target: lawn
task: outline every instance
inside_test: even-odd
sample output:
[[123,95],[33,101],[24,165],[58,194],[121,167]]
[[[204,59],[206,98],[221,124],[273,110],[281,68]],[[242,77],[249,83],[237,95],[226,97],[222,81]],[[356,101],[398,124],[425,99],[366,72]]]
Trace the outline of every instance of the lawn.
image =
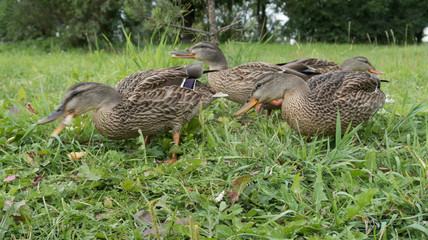
[[[43,47],[30,43],[24,44],[0,44],[0,208],[0,239],[160,239],[428,239],[428,73],[427,69],[428,45],[386,46],[367,45],[287,44],[255,44],[232,42],[221,45],[230,66],[253,61],[280,63],[303,57],[321,57],[340,63],[346,58],[360,55],[368,57],[376,68],[386,73],[382,78],[390,82],[382,84],[382,91],[393,99],[394,103],[386,103],[370,122],[359,129],[337,138],[320,136],[308,139],[292,130],[276,111],[269,119],[252,111],[243,117],[232,118],[239,105],[224,99],[216,100],[182,129],[180,149],[179,161],[171,165],[156,163],[171,156],[172,138],[170,132],[153,136],[151,144],[144,146],[144,135],[136,139],[118,141],[108,140],[96,132],[89,113],[74,119],[73,124],[64,130],[57,139],[48,137],[59,122],[39,126],[34,124],[58,106],[66,89],[74,83],[85,81],[101,82],[112,86],[124,77],[138,71],[191,63],[183,59],[172,59],[169,52],[189,46],[157,45],[133,46],[129,44],[121,48],[101,50],[62,50],[54,46]],[[85,156],[79,159],[70,159],[71,152],[85,152]],[[36,113],[29,111],[28,102]],[[156,237],[156,229],[161,233]]]

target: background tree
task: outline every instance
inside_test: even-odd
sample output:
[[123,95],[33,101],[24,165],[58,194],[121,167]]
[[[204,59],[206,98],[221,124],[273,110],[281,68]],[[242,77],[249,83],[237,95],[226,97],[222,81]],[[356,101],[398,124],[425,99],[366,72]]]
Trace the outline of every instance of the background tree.
[[91,1],[81,0],[68,0],[64,1],[42,0],[2,0],[0,7],[0,22],[6,30],[0,33],[1,39],[8,41],[17,41],[29,39],[58,37],[63,41],[75,46],[80,46],[86,43],[95,41],[95,38],[103,34],[114,41],[119,29],[121,19],[120,12],[123,2],[120,0],[95,0]]
[[146,19],[151,16],[154,6],[153,1],[149,0],[125,0],[123,9],[124,13],[122,17],[122,23],[124,28],[127,33],[132,33],[131,37],[135,40],[139,41],[139,39],[143,38],[147,38],[153,35],[155,30],[153,24]]
[[[171,27],[179,29],[187,33],[192,33],[196,35],[202,35],[207,37],[212,42],[218,43],[220,34],[229,30],[234,26],[241,22],[237,14],[230,22],[225,23],[218,20],[216,10],[217,4],[221,4],[221,1],[209,0],[204,1],[200,0],[186,1],[185,2],[179,1],[171,1],[163,0],[158,2],[157,6],[154,8],[151,20],[156,26]],[[198,18],[198,24],[194,25],[194,18],[185,18],[194,11],[199,11]],[[224,11],[221,15],[226,15]]]
[[[128,33],[132,33],[133,40],[144,41],[160,41],[157,36],[164,33],[170,41],[175,41],[177,34],[180,33],[181,40],[186,42],[202,40],[209,40],[214,42],[231,40],[246,41],[284,41],[286,37],[303,41],[338,42],[363,42],[390,43],[421,42],[424,28],[428,26],[428,1],[412,0],[366,0],[362,1],[352,0],[248,0],[156,0],[95,0],[91,1],[81,0],[0,0],[0,41],[19,41],[29,39],[53,39],[58,43],[74,46],[81,46],[94,43],[97,39],[106,37],[112,42],[123,42],[122,25]],[[285,13],[290,20],[283,26],[271,13]]]
[[415,0],[389,0],[379,1],[375,0],[357,1],[350,1],[332,0],[328,1],[316,0],[288,0],[281,2],[285,3],[283,9],[289,20],[286,25],[288,36],[297,38],[303,41],[346,42],[352,41],[359,42],[364,42],[375,41],[379,43],[388,43],[394,41],[398,43],[411,42],[421,42],[423,30],[428,24],[428,2]]

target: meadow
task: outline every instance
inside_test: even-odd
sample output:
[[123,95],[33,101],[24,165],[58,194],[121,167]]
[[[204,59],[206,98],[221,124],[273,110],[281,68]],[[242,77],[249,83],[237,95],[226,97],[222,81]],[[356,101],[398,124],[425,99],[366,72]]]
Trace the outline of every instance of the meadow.
[[[144,146],[144,136],[134,139],[119,141],[108,140],[96,132],[89,113],[79,117],[55,139],[49,136],[59,122],[39,126],[34,124],[58,106],[66,89],[74,83],[85,81],[101,82],[113,86],[123,77],[142,70],[191,63],[183,59],[172,59],[170,52],[189,47],[185,45],[150,44],[128,45],[118,48],[82,50],[62,50],[54,46],[44,47],[30,42],[26,44],[0,44],[0,239],[295,239],[428,239],[428,73],[427,69],[428,45],[385,46],[342,44],[269,44],[229,42],[221,45],[230,66],[253,61],[280,63],[303,57],[325,58],[340,63],[348,57],[365,55],[376,68],[386,73],[381,77],[390,83],[382,83],[382,91],[395,101],[385,104],[369,123],[343,135],[307,138],[293,131],[276,111],[269,119],[252,111],[242,117],[232,118],[233,113],[241,106],[225,99],[216,100],[182,129],[180,148],[173,148],[170,132],[153,136],[150,145]],[[169,157],[172,151],[179,152],[179,161],[170,165],[156,163]],[[70,159],[71,152],[86,152],[81,159]]]

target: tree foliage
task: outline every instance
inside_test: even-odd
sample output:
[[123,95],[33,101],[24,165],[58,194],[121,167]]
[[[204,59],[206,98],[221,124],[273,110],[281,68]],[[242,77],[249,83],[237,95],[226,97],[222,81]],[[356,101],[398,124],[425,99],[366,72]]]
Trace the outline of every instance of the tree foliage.
[[356,42],[399,43],[421,41],[423,34],[423,30],[428,24],[428,2],[416,0],[385,0],[381,1],[373,0],[358,1],[354,0],[345,1],[341,0],[286,0],[283,9],[289,19],[286,25],[288,35],[304,41],[347,42],[353,41]]
[[63,1],[41,0],[2,0],[0,7],[0,22],[5,29],[0,32],[0,36],[3,40],[10,41],[16,41],[28,39],[58,37],[62,40],[74,45],[81,45],[84,43],[94,41],[94,38],[102,33],[113,40],[120,24],[120,11],[123,1],[117,0],[94,0],[90,1],[82,0],[67,0]]
[[[285,37],[295,38],[299,41],[348,42],[405,43],[420,42],[423,36],[423,30],[428,24],[428,1],[412,0],[291,0],[252,0],[248,1],[238,0],[215,0],[216,29],[221,29],[233,22],[239,14],[240,24],[233,24],[233,29],[238,31],[223,31],[217,36],[221,43],[231,39],[241,41],[264,41],[268,39],[275,41],[283,41]],[[158,41],[154,32],[166,32],[170,39],[175,39],[179,32],[181,40],[185,42],[207,40],[211,37],[212,26],[209,21],[208,0],[89,0],[0,0],[0,41],[19,41],[29,39],[53,39],[66,45],[80,46],[95,42],[97,38],[107,37],[112,43],[123,40],[121,27],[124,27],[125,31],[132,34],[133,40],[143,40]],[[282,26],[272,13],[283,13],[289,17],[289,21]],[[194,33],[184,29],[200,29]],[[185,28],[172,28],[173,24]]]

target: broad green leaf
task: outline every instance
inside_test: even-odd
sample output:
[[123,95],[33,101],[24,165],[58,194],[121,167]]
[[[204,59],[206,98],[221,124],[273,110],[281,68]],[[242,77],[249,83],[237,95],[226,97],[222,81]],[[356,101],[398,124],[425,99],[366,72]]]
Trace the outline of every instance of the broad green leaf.
[[427,236],[428,236],[428,228],[425,227],[417,223],[414,223],[402,229],[407,229],[412,228],[418,230],[422,232]]
[[355,205],[353,206],[348,207],[346,210],[346,214],[344,220],[344,221],[350,218],[355,215],[359,212],[368,204],[369,204],[374,196],[378,191],[378,189],[376,188],[371,188],[367,190],[367,191],[360,194],[355,197]]
[[362,208],[371,202],[371,201],[374,196],[378,191],[378,189],[376,188],[371,188],[367,190],[367,191],[360,194],[356,196],[356,204]]
[[122,182],[121,185],[122,189],[125,189],[123,190],[128,191],[132,189],[135,184],[135,182],[131,180],[126,180]]
[[300,178],[300,173],[299,173],[293,176],[293,183],[291,187],[291,189],[294,193],[299,194],[301,193]]
[[365,156],[365,167],[371,171],[373,172],[374,171],[377,169],[376,157],[376,153],[374,149],[369,149],[371,150],[368,150]]
[[185,151],[180,147],[182,146],[175,145],[171,146],[171,147],[169,151],[171,153],[181,154]]
[[78,176],[87,180],[96,181],[97,181],[103,178],[102,177],[103,169],[101,168],[97,168],[93,167],[89,168],[90,167],[86,164],[82,164],[84,165],[81,165],[80,170]]
[[215,229],[217,233],[218,233],[224,237],[228,237],[233,235],[234,234],[231,228],[225,225],[221,224],[217,225],[216,225]]
[[27,219],[25,220],[31,221],[32,219],[32,209],[26,204],[23,205],[19,207],[19,212],[22,218]]

